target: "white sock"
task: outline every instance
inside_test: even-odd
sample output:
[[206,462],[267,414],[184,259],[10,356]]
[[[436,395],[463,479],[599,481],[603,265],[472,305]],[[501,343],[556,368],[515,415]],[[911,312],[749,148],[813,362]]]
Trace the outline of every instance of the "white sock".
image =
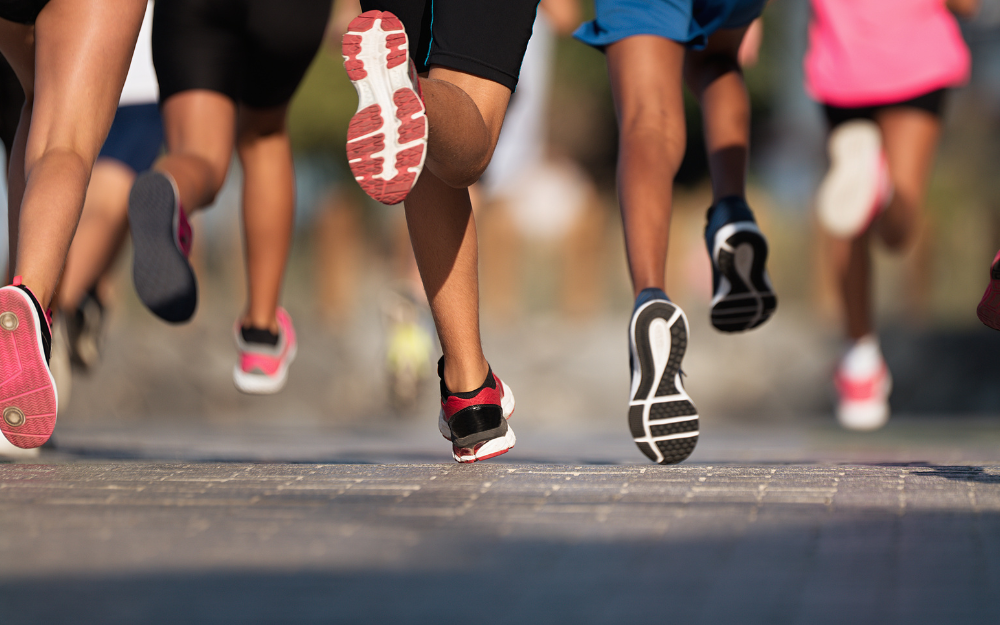
[[868,334],[854,342],[850,345],[841,361],[840,367],[842,374],[849,378],[863,378],[871,376],[883,366],[883,360],[877,335]]

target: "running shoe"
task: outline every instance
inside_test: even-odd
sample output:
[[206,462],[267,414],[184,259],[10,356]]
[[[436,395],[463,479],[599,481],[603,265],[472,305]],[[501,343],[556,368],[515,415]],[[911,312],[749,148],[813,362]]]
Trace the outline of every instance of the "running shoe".
[[453,393],[446,387],[443,376],[444,360],[442,356],[438,364],[438,374],[441,379],[441,410],[439,414],[439,432],[453,443],[453,458],[460,463],[470,463],[495,457],[505,453],[513,447],[516,441],[515,434],[507,422],[515,408],[515,401],[510,388],[506,385],[489,369],[483,385],[471,392]]
[[428,126],[417,73],[409,57],[407,36],[400,20],[390,12],[368,11],[353,19],[343,39],[342,50],[346,70],[358,93],[359,101],[358,110],[349,123],[347,139],[347,153],[351,170],[366,193],[379,202],[392,205],[403,201],[416,182],[425,161]]
[[768,244],[756,223],[752,212],[744,199],[736,195],[719,200],[708,212],[705,233],[706,244],[712,261],[713,293],[711,304],[711,323],[721,332],[739,332],[755,328],[769,319],[776,309],[777,301],[766,267]]
[[669,300],[661,289],[644,289],[637,298],[629,329],[631,385],[628,415],[629,428],[638,447],[649,459],[661,464],[672,464],[681,462],[689,456],[695,448],[699,434],[699,423],[697,410],[683,387],[681,365],[688,341],[688,323],[683,311]]
[[993,261],[990,271],[990,281],[982,298],[977,308],[977,315],[982,322],[987,326],[1000,331],[1000,252],[998,252]]
[[238,390],[250,394],[269,394],[276,393],[284,387],[287,381],[289,367],[297,355],[297,341],[295,331],[290,317],[285,309],[279,307],[276,312],[279,331],[277,336],[266,329],[242,327],[238,320],[235,326],[234,331],[239,357],[233,371],[234,383]]
[[891,375],[885,363],[878,345],[878,341],[873,337],[867,337],[857,341],[840,362],[834,380],[839,397],[837,408],[837,419],[844,428],[861,431],[869,431],[879,429],[887,423],[890,415],[889,398],[892,386]]
[[86,294],[75,310],[63,315],[69,346],[69,352],[72,365],[76,368],[84,371],[88,371],[97,365],[101,358],[101,352],[105,314],[105,308],[94,290]]
[[13,285],[0,288],[0,430],[13,445],[27,449],[41,446],[50,438],[55,426],[58,408],[58,401],[55,383],[48,364],[51,350],[51,317],[44,312],[34,296],[21,282],[21,277],[15,277]]
[[137,177],[129,196],[129,222],[133,247],[133,281],[139,298],[151,311],[163,320],[173,323],[185,322],[193,316],[197,303],[197,281],[188,259],[192,242],[192,229],[180,204],[178,191],[174,182],[168,175],[157,171],[147,171]]
[[887,162],[882,145],[881,133],[876,123],[865,119],[857,119],[840,124],[831,131],[828,141],[830,168],[820,185],[816,200],[817,214],[821,225],[832,235],[842,238],[853,238],[864,232],[888,204],[892,194]]

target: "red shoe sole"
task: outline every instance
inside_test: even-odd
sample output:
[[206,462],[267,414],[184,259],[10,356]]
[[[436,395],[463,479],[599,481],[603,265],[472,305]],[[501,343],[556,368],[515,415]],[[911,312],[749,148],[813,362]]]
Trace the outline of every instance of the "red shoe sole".
[[28,295],[15,287],[5,287],[0,290],[0,430],[13,445],[27,449],[41,446],[50,438],[56,424],[57,404],[55,384],[43,353],[39,323]]

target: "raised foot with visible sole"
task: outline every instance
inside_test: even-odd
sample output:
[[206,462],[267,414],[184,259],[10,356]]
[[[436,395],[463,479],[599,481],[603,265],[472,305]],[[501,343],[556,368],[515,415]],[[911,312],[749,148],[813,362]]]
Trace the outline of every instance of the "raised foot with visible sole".
[[713,248],[713,260],[718,273],[717,286],[711,305],[711,322],[716,329],[725,332],[740,332],[758,327],[771,317],[777,306],[777,299],[766,270],[768,247],[766,240],[755,223],[746,221],[728,224],[718,230]]
[[628,413],[629,428],[638,447],[649,459],[661,464],[671,464],[681,462],[693,452],[699,436],[699,422],[697,410],[683,387],[681,379],[681,363],[686,349],[688,337],[688,323],[682,310],[667,300],[653,299],[643,304],[634,312],[630,326],[630,353],[632,365],[632,383]]
[[133,281],[139,298],[152,312],[165,321],[177,323],[189,320],[196,309],[198,296],[196,278],[187,257],[187,252],[178,240],[178,232],[187,225],[178,202],[177,192],[173,182],[161,172],[149,171],[138,176],[132,188],[129,199],[129,223],[133,247]]
[[417,76],[408,55],[408,43],[403,25],[391,12],[367,11],[353,20],[343,38],[342,51],[346,71],[357,91],[359,99],[358,110],[351,120],[348,129],[347,154],[350,167],[360,186],[374,199],[386,204],[395,204],[403,201],[416,182],[425,161],[428,126]]

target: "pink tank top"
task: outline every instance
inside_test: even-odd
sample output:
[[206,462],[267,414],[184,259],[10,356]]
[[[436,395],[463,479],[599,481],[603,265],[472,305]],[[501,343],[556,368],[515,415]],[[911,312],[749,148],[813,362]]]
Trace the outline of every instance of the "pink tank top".
[[955,19],[945,6],[945,0],[812,0],[813,16],[809,31],[809,48],[805,60],[805,83],[809,94],[822,103],[843,107],[861,107],[904,101],[937,89],[961,85],[969,80],[970,56]]

